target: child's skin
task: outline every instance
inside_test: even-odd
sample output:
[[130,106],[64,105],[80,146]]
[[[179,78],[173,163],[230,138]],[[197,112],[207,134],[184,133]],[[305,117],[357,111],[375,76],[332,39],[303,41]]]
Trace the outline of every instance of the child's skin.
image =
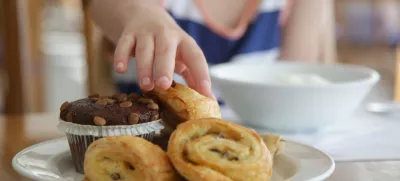
[[[116,43],[116,49],[114,57],[114,67],[117,72],[122,73],[126,71],[128,60],[133,54],[136,58],[136,63],[140,88],[146,91],[156,88],[166,89],[171,86],[174,72],[181,75],[190,87],[209,97],[214,97],[211,90],[211,83],[208,70],[207,62],[201,50],[193,39],[176,24],[174,20],[164,9],[160,4],[160,0],[120,0],[116,1],[104,0],[96,0],[92,2],[93,19],[99,25],[106,36]],[[240,9],[246,1],[240,0],[233,1],[231,0],[203,0],[204,5],[210,7],[209,13],[218,25],[228,27],[235,27],[241,12]],[[298,36],[306,36],[303,34],[311,34],[306,38],[307,46],[310,57],[305,56],[297,58],[305,58],[308,60],[313,60],[317,59],[317,49],[318,45],[315,30],[308,29],[302,33],[297,31]],[[281,57],[292,59],[296,54],[292,47],[288,46],[287,40],[284,38],[282,47],[289,51],[281,50]],[[318,12],[321,12],[320,4],[321,0],[307,0],[313,14],[305,17],[318,17]],[[280,18],[280,23],[290,22],[289,15],[293,6],[293,0],[289,0],[287,5]],[[308,18],[306,22],[314,22],[316,25],[297,25],[297,28],[316,26],[321,20],[314,21]],[[238,9],[238,12],[232,11],[232,7]],[[220,16],[222,11],[227,16]],[[297,10],[304,13],[304,4],[303,9]],[[153,79],[153,66],[155,76]],[[305,53],[301,52],[297,53],[301,55]],[[298,45],[300,42],[292,44]],[[230,6],[226,6],[227,2]]]

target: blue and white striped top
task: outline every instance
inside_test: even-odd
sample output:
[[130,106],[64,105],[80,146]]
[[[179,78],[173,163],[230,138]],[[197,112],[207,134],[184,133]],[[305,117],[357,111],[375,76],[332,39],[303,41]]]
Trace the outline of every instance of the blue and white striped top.
[[[280,11],[285,4],[285,0],[261,0],[257,7],[257,15],[239,31],[230,35],[213,28],[207,20],[206,14],[202,10],[196,0],[165,0],[164,5],[166,9],[176,21],[179,26],[195,39],[197,43],[202,50],[210,66],[220,63],[232,61],[275,61],[279,53],[280,37],[281,30],[278,21]],[[136,81],[137,79],[135,62],[130,61],[127,72],[123,74],[114,73],[113,75],[120,91],[125,93],[140,92],[139,86]],[[179,76],[175,74],[174,80],[184,84],[184,80]],[[218,98],[218,92],[216,89],[214,93]]]

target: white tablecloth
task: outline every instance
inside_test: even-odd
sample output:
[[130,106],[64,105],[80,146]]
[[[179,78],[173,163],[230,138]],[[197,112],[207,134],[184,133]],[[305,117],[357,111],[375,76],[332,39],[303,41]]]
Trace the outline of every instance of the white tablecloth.
[[[396,116],[381,116],[372,114],[360,109],[347,121],[344,124],[332,126],[329,128],[313,133],[287,133],[281,134],[285,139],[299,142],[310,145],[323,151],[333,157],[337,161],[369,161],[392,160],[400,160],[400,114]],[[221,107],[223,118],[240,124],[236,115],[227,107]]]

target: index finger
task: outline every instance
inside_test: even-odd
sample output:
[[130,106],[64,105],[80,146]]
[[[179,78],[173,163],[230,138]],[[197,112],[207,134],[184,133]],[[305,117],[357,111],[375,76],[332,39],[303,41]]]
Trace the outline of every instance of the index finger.
[[135,45],[135,38],[133,34],[129,34],[125,35],[122,35],[117,43],[114,55],[114,67],[116,71],[120,73],[124,73],[126,70],[128,65],[128,61],[130,57],[132,51]]
[[211,90],[211,82],[209,74],[207,62],[203,53],[195,41],[191,38],[186,38],[182,40],[183,41],[179,44],[178,48],[181,55],[182,61],[187,67],[192,75],[193,78],[196,85],[195,89],[199,92],[206,96],[211,98],[215,98]]

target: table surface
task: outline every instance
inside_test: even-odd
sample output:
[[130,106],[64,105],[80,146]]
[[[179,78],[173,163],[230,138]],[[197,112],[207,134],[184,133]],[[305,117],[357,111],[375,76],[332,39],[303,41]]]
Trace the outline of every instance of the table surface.
[[[13,156],[21,150],[31,145],[47,140],[64,136],[65,135],[56,129],[58,114],[48,113],[44,113],[42,114],[32,114],[21,116],[0,116],[0,148],[2,157],[0,163],[0,176],[1,180],[16,181],[27,180],[16,173],[12,168],[11,163]],[[384,181],[400,180],[400,161],[387,161],[383,162],[345,162],[337,163],[336,169],[334,173],[327,181],[353,181],[357,180],[366,181],[377,181],[386,180]]]

